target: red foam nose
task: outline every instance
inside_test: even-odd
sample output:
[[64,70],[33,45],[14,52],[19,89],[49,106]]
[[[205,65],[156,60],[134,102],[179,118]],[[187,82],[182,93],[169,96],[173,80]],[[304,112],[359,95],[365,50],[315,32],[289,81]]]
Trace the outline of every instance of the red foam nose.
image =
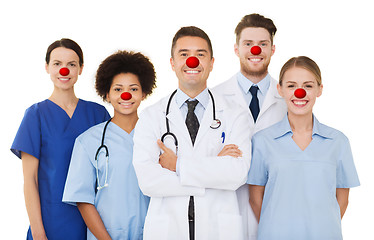
[[59,71],[59,72],[62,76],[66,76],[69,75],[70,72],[68,68],[61,68]]
[[132,97],[131,93],[127,92],[123,92],[121,95],[121,99],[126,100],[128,100],[132,98]]
[[189,57],[186,61],[186,65],[190,68],[196,68],[199,64],[199,59],[195,57],[191,56],[193,57]]
[[251,49],[251,53],[254,55],[259,55],[262,51],[262,49],[258,46],[253,46]]
[[306,91],[304,89],[300,88],[298,89],[296,89],[294,93],[295,97],[300,98],[304,98],[306,95]]

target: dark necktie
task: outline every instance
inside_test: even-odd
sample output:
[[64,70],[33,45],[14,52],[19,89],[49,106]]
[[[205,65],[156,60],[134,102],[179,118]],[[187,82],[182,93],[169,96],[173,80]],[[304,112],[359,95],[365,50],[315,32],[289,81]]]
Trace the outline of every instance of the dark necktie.
[[[185,122],[189,132],[193,146],[195,141],[199,127],[199,123],[197,117],[194,112],[195,108],[198,103],[197,99],[193,101],[186,101],[188,107],[188,111]],[[189,230],[190,240],[194,240],[194,197],[190,196],[189,204],[188,208],[188,212]]]
[[188,111],[185,122],[189,132],[192,143],[193,144],[194,144],[197,134],[199,127],[199,123],[197,117],[194,112],[195,108],[198,103],[197,99],[193,101],[186,101],[186,102],[188,106]]
[[252,95],[252,99],[249,106],[251,112],[254,119],[254,122],[256,122],[259,112],[260,112],[259,103],[258,96],[257,98],[258,87],[254,85],[252,85],[249,90],[250,91]]

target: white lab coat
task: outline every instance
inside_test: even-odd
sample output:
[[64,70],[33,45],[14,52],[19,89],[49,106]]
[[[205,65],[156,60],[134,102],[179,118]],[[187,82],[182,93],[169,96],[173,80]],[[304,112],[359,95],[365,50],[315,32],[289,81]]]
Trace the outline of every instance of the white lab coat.
[[[155,104],[145,109],[141,114],[135,129],[133,162],[140,187],[144,194],[151,197],[150,203],[144,228],[144,240],[163,240],[189,240],[188,209],[190,195],[194,196],[195,214],[195,238],[207,240],[240,240],[245,239],[235,190],[246,181],[250,163],[250,132],[248,114],[243,110],[230,108],[220,99],[215,99],[216,116],[223,124],[217,129],[210,129],[213,117],[211,99],[200,123],[199,131],[193,146],[181,112],[173,98],[168,116],[170,127],[170,131],[176,135],[179,143],[179,148],[177,154],[180,168],[179,176],[174,172],[162,168],[159,162],[160,150],[156,142],[166,131],[166,108],[169,96]],[[242,157],[236,158],[228,156],[218,157],[218,153],[222,150],[223,146],[230,143],[238,145],[243,153]],[[174,144],[165,143],[169,148],[175,149]],[[225,140],[223,144],[222,132],[225,132]],[[243,126],[242,130],[236,126]]]
[[[260,106],[260,111],[256,123],[254,123],[253,117],[245,100],[237,80],[237,74],[236,74],[228,80],[220,84],[212,89],[213,94],[217,96],[216,98],[223,98],[233,106],[231,107],[239,107],[245,109],[249,118],[250,118],[251,137],[257,132],[274,124],[282,120],[287,112],[287,107],[282,97],[277,93],[277,81],[271,77],[270,81],[270,85],[262,106]],[[251,207],[249,203],[249,194],[248,185],[246,183],[236,191],[239,203],[240,212],[242,215],[243,223],[246,239],[255,240],[257,239],[257,228],[258,224]],[[245,130],[243,126],[238,125],[237,128]]]

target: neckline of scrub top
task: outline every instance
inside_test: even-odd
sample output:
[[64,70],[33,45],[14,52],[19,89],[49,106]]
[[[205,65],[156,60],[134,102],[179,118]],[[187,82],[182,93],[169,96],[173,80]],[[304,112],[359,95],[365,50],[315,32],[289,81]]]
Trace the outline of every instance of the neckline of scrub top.
[[[333,138],[331,131],[327,131],[328,129],[324,127],[324,125],[320,123],[317,119],[313,113],[313,124],[312,137],[316,135],[317,135],[323,138]],[[274,139],[280,138],[284,136],[289,133],[293,133],[288,119],[288,114],[286,114],[286,116],[280,121],[277,130],[273,132],[275,133],[273,135]]]
[[120,131],[131,137],[133,137],[134,133],[134,129],[135,129],[134,127],[130,133],[127,132],[119,126],[113,122],[111,121],[109,125],[111,125],[115,128],[116,128]]
[[[313,125],[312,136],[312,140],[304,150],[300,148],[300,146],[292,139],[295,145],[300,151],[305,152],[309,147],[312,144],[314,136],[318,136],[322,138],[331,139],[333,138],[331,131],[328,131],[328,128],[324,127],[324,125],[320,123],[317,119],[313,113]],[[293,134],[288,118],[288,114],[286,114],[282,121],[279,122],[278,127],[274,133],[273,135],[274,139],[282,138],[283,137],[289,134]]]
[[75,114],[77,111],[79,104],[80,106],[81,99],[78,98],[78,101],[73,113],[71,117],[70,117],[64,109],[60,106],[51,100],[49,99],[47,99],[47,101],[55,105],[56,106],[65,113],[65,114],[70,120],[73,119],[76,114]]

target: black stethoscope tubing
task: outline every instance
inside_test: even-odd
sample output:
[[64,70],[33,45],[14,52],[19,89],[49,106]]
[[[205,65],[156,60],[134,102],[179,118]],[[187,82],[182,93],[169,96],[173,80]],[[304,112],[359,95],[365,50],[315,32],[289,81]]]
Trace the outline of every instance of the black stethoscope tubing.
[[104,143],[105,135],[108,124],[111,122],[112,118],[108,120],[104,127],[102,137],[101,144],[99,148],[97,150],[95,156],[95,161],[97,161],[97,158],[99,153],[102,148],[106,149],[105,150],[105,156],[108,157],[109,157],[109,152],[107,147]]
[[[176,147],[177,150],[178,148],[178,141],[176,135],[171,132],[170,131],[169,121],[167,117],[166,118],[166,133],[163,134],[161,138],[161,141],[164,142],[165,137],[169,135],[174,139],[174,143]],[[218,125],[214,127],[213,125],[209,126],[213,129],[216,129],[220,127],[221,123],[220,120],[216,119],[215,110],[215,103],[213,95],[209,89],[208,88],[208,92],[210,96],[212,101],[213,113],[213,123],[215,123]],[[171,101],[176,93],[177,91],[176,89],[171,95],[169,98],[168,103],[166,109],[166,117],[169,113],[169,112]]]

